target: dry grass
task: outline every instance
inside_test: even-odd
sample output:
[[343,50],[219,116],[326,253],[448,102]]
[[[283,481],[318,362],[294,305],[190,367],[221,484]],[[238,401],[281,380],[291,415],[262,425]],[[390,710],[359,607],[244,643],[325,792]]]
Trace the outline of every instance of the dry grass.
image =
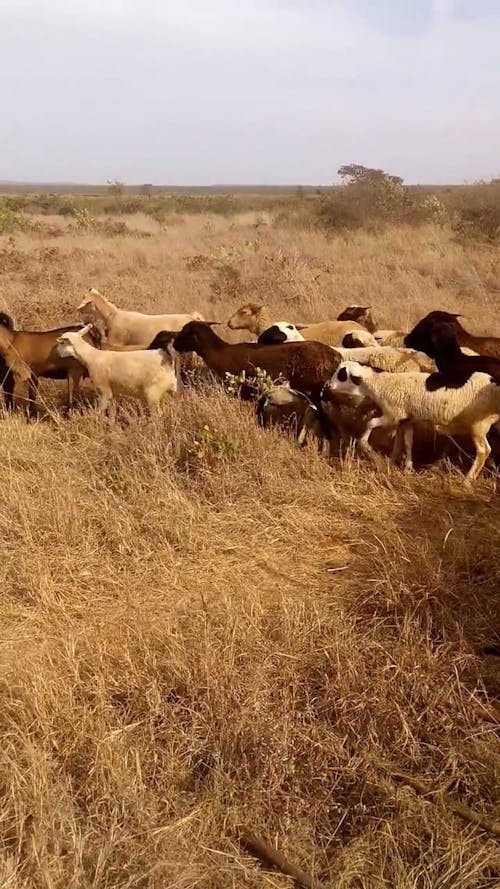
[[[237,826],[243,823],[273,842],[301,866],[336,889],[475,889],[499,886],[500,856],[496,840],[453,815],[437,797],[423,798],[389,778],[384,762],[427,779],[489,818],[498,813],[500,766],[498,726],[480,718],[477,701],[488,707],[500,696],[499,671],[477,649],[497,640],[500,625],[499,508],[494,481],[484,476],[471,494],[459,473],[433,469],[413,476],[348,457],[343,465],[327,465],[312,449],[300,452],[288,439],[258,430],[248,409],[212,389],[167,405],[159,424],[129,408],[111,430],[91,410],[64,421],[52,413],[29,425],[19,415],[0,422],[2,454],[0,651],[2,740],[0,817],[2,844],[0,886],[13,889],[285,888],[287,878],[261,870],[237,845]],[[201,216],[178,221],[146,238],[66,234],[45,242],[28,235],[0,239],[0,307],[12,311],[20,325],[43,327],[70,321],[83,290],[95,284],[123,306],[159,310],[195,308],[222,320],[248,298],[265,301],[291,320],[333,317],[345,304],[371,302],[383,326],[405,325],[430,308],[463,309],[472,328],[500,332],[496,311],[500,286],[500,257],[490,248],[458,246],[445,229],[395,230],[328,241],[316,233],[285,233],[246,214],[231,220]],[[151,226],[132,217],[130,229]],[[44,386],[49,398],[62,387]]]

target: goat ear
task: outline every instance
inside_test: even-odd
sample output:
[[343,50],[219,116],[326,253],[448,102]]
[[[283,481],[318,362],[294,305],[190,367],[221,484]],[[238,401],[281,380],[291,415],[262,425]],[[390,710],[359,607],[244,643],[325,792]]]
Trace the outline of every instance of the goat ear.
[[206,321],[205,323],[212,327],[213,326],[221,326],[223,322],[211,321]]
[[78,332],[79,335],[82,336],[86,335],[92,328],[93,327],[92,323],[88,323],[88,324],[81,328]]

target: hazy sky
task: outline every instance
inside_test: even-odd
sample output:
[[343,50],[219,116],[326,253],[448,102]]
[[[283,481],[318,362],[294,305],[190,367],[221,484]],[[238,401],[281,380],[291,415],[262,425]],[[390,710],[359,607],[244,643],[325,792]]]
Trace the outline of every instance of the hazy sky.
[[132,183],[195,184],[229,183],[320,184],[335,181],[338,166],[351,162],[379,166],[410,181],[455,182],[500,175],[500,0],[96,0],[0,0],[0,179],[95,182],[116,178]]

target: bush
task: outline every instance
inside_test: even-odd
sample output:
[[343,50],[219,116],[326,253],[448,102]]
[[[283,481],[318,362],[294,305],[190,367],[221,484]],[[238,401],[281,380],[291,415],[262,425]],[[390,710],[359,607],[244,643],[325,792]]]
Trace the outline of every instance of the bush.
[[452,230],[461,239],[472,239],[485,241],[494,244],[500,243],[500,181],[495,180],[488,184],[476,186],[460,193],[460,200],[454,211],[452,219]]
[[344,184],[319,197],[316,212],[316,221],[319,226],[329,231],[355,229],[370,225],[393,223],[419,224],[439,218],[442,222],[446,217],[446,211],[444,206],[435,195],[428,195],[422,200],[404,184],[400,177],[388,174],[381,170],[368,168],[354,164],[339,168],[338,173],[344,181]]

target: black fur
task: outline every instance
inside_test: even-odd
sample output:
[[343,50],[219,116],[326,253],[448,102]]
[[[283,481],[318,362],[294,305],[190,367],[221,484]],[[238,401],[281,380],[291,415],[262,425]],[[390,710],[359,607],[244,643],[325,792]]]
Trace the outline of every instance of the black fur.
[[363,343],[357,338],[355,334],[351,332],[351,333],[346,334],[342,340],[342,347],[350,349],[352,348],[363,347]]
[[424,352],[435,361],[441,375],[432,374],[426,384],[429,391],[435,391],[441,387],[456,388],[463,386],[474,372],[482,372],[490,375],[495,383],[500,383],[500,359],[495,357],[482,355],[474,356],[464,355],[460,348],[456,328],[456,318],[448,313],[438,311],[432,312],[419,322],[405,338],[405,346]]
[[11,331],[14,331],[14,323],[12,318],[8,314],[4,312],[0,312],[0,325]]
[[147,350],[156,350],[161,349],[166,350],[168,346],[173,343],[176,336],[176,332],[167,331],[161,330],[163,331],[158,332],[151,343],[150,343]]
[[265,345],[278,344],[282,344],[287,341],[286,334],[279,329],[277,325],[272,325],[264,331],[258,338],[258,344]]

